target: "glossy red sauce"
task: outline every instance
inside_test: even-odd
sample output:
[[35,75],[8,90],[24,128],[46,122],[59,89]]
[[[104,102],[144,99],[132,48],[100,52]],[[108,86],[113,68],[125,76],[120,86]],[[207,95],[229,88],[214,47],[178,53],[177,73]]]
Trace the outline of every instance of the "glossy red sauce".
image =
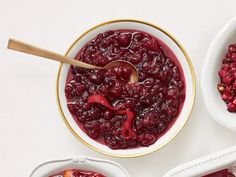
[[235,177],[233,174],[228,171],[228,169],[223,169],[225,170],[222,170],[209,174],[205,176],[201,176],[204,177]]
[[48,176],[51,177],[105,177],[105,176],[99,173],[91,171],[76,169],[72,169],[71,170],[67,170]]
[[[79,67],[71,66],[67,76],[67,80],[65,88],[65,92],[67,99],[67,106],[73,116],[79,127],[95,140],[108,146],[113,149],[120,149],[131,148],[141,146],[149,146],[156,142],[162,135],[168,131],[176,120],[182,108],[185,98],[185,81],[182,69],[178,60],[170,48],[161,41],[153,36],[142,31],[130,30],[118,30],[114,31],[107,31],[98,35],[86,44],[76,55],[75,59],[99,66],[104,66],[110,62],[116,60],[125,60],[130,62],[135,65],[139,73],[139,82],[134,84],[129,83],[129,79],[131,74],[131,70],[122,66],[106,70],[87,70]],[[105,102],[108,104],[100,104]]]

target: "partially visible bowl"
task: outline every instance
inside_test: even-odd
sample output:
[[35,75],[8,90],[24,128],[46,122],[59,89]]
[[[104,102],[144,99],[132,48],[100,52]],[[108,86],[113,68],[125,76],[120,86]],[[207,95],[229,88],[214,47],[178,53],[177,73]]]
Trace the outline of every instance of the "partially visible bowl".
[[49,161],[42,164],[38,166],[34,169],[30,175],[30,177],[47,177],[50,175],[69,169],[77,169],[89,171],[92,171],[100,173],[108,177],[129,177],[129,175],[127,171],[120,165],[116,163],[111,161],[93,158],[89,157],[81,156],[77,158],[71,158],[59,160]]
[[228,169],[231,171],[235,172],[236,154],[236,146],[234,146],[219,152],[197,159],[182,165],[176,167],[172,169],[163,176],[164,177],[198,177],[213,173],[219,171],[219,170]]
[[142,147],[126,149],[119,149],[117,150],[111,149],[107,146],[97,142],[89,137],[85,132],[80,129],[74,120],[67,107],[67,103],[64,91],[66,81],[66,77],[70,66],[67,64],[61,64],[58,74],[57,83],[57,97],[59,109],[63,119],[67,126],[74,136],[84,144],[96,151],[100,152],[107,155],[118,157],[134,157],[146,155],[159,149],[165,145],[173,139],[185,125],[189,117],[194,104],[195,96],[195,77],[193,67],[189,58],[185,51],[181,45],[174,37],[164,30],[158,27],[148,23],[140,21],[134,20],[118,20],[114,21],[109,21],[94,27],[89,30],[80,36],[71,46],[66,54],[68,56],[74,58],[78,52],[86,43],[92,39],[98,34],[104,32],[108,30],[127,29],[140,30],[148,33],[156,37],[165,43],[174,53],[179,60],[183,70],[185,78],[186,86],[186,98],[182,110],[173,126],[160,138],[152,145],[148,147]]
[[227,111],[225,102],[221,98],[219,91],[217,89],[217,85],[219,82],[219,78],[218,74],[217,74],[221,67],[222,60],[225,55],[230,44],[236,43],[236,17],[227,23],[221,31],[217,35],[214,39],[209,47],[203,68],[201,79],[201,87],[204,100],[205,106],[212,118],[216,120],[220,124],[232,130],[236,131],[236,118],[235,113],[231,113]]

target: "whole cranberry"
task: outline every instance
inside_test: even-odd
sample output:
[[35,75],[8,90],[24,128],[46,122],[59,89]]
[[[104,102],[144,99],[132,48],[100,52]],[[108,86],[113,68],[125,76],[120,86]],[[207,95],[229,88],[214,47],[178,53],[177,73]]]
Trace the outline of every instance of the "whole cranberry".
[[230,101],[227,105],[227,108],[229,112],[235,112],[236,110],[236,104],[235,104],[231,102]]
[[149,146],[155,143],[157,139],[156,135],[151,134],[147,133],[142,133],[144,134],[140,134],[138,137],[139,143],[143,146]]
[[99,77],[99,75],[94,74],[90,74],[89,77],[90,82],[94,83],[95,84],[101,84],[102,83],[102,79],[103,78]]
[[108,120],[112,118],[113,114],[113,111],[108,109],[103,112],[103,117]]
[[118,44],[123,47],[126,47],[130,44],[131,40],[131,34],[125,33],[123,33],[119,35],[118,40]]

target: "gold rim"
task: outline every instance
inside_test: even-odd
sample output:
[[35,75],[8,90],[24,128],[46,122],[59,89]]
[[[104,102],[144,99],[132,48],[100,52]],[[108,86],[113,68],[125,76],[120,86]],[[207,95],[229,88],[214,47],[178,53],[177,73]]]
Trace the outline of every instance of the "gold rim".
[[193,66],[190,59],[182,45],[169,33],[163,29],[157,26],[143,21],[130,19],[123,19],[119,20],[114,20],[105,22],[97,25],[88,30],[78,37],[72,44],[67,51],[65,55],[66,57],[68,54],[78,41],[87,34],[91,31],[97,28],[108,24],[120,22],[134,22],[144,24],[148,26],[150,26],[162,32],[172,39],[179,48],[180,48],[186,59],[190,69],[193,82],[193,92],[192,99],[191,108],[188,114],[187,118],[184,123],[167,141],[157,148],[151,150],[143,153],[138,153],[130,155],[116,154],[106,152],[93,146],[82,139],[74,130],[70,125],[67,120],[62,109],[60,101],[59,92],[59,78],[61,71],[62,67],[62,63],[60,64],[57,76],[56,87],[56,94],[58,107],[63,120],[67,127],[74,136],[83,144],[87,146],[97,152],[114,157],[124,158],[128,158],[139,157],[152,153],[160,149],[166,145],[174,139],[177,135],[184,127],[189,119],[190,116],[195,102],[196,90],[196,81]]

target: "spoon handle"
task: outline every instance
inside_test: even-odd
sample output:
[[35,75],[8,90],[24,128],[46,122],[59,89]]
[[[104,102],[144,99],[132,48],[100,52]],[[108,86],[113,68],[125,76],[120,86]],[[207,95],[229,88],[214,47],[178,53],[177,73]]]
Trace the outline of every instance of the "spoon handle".
[[11,39],[9,39],[8,46],[7,48],[13,50],[29,54],[45,58],[69,64],[74,65],[88,69],[90,69],[101,68],[84,62],[83,62],[69,58],[59,54],[55,53],[51,51],[34,46],[17,40]]

